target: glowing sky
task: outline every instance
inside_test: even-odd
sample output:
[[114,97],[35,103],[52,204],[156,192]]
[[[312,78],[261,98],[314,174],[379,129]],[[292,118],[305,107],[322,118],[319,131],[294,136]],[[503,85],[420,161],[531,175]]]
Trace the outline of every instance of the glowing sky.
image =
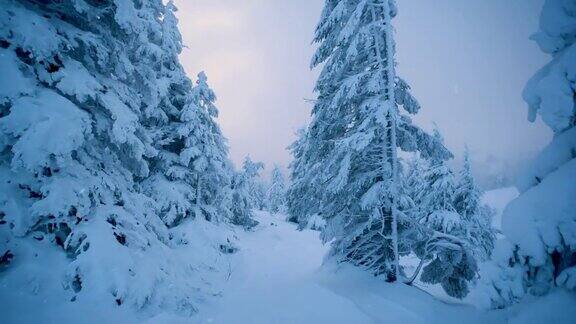
[[[541,123],[529,124],[526,118],[526,107],[521,98],[521,91],[528,78],[546,62],[546,58],[528,38],[536,29],[543,0],[398,0],[400,14],[394,21],[397,32],[399,74],[410,83],[423,108],[416,121],[426,129],[432,129],[432,122],[436,122],[443,133],[448,147],[458,154],[467,142],[476,156],[494,155],[514,160],[540,149],[549,139],[549,133]],[[311,106],[305,99],[314,97],[312,91],[317,71],[309,71],[309,62],[314,49],[311,39],[323,4],[323,0],[176,0],[181,29],[186,47],[182,55],[182,63],[191,77],[205,70],[217,95],[221,114],[219,121],[230,145],[232,158],[238,164],[246,154],[269,165],[276,163],[286,166],[291,158],[285,149],[294,139],[293,133],[308,122]]]

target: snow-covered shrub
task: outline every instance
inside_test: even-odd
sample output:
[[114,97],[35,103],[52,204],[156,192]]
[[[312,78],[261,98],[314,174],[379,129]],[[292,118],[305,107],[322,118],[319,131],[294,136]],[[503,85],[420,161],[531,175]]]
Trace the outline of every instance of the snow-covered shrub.
[[529,119],[533,122],[538,114],[555,133],[554,138],[535,160],[525,174],[519,178],[517,187],[522,194],[509,204],[503,214],[502,229],[507,242],[500,244],[495,253],[502,257],[494,259],[482,294],[490,299],[494,308],[506,306],[522,298],[525,294],[540,295],[545,294],[555,287],[561,287],[571,290],[575,290],[576,248],[576,136],[576,107],[574,99],[576,94],[576,0],[546,0],[540,19],[540,31],[533,36],[544,52],[551,55],[553,60],[534,75],[525,88],[524,97],[529,106]]

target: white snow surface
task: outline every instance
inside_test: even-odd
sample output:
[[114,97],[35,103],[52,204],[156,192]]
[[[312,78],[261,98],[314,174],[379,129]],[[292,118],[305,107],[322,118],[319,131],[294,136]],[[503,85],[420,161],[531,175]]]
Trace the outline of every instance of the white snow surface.
[[[42,259],[32,263],[16,265],[22,275],[0,282],[0,291],[18,291],[10,294],[0,294],[3,323],[133,323],[162,324],[197,323],[249,324],[320,323],[395,323],[408,324],[419,323],[466,324],[483,323],[542,323],[542,319],[551,319],[556,324],[569,324],[576,315],[576,296],[561,290],[540,299],[533,299],[504,311],[483,311],[461,303],[452,303],[446,299],[439,299],[417,288],[399,284],[389,284],[351,265],[322,264],[328,248],[320,243],[319,232],[311,230],[297,231],[295,225],[285,221],[285,215],[255,212],[255,219],[261,223],[251,231],[236,231],[233,244],[237,244],[238,252],[229,256],[222,255],[214,268],[201,269],[207,285],[213,285],[213,295],[199,304],[199,312],[192,317],[180,317],[166,313],[150,317],[127,308],[105,303],[95,304],[68,301],[57,294],[59,281],[56,272],[35,270],[29,267],[63,267],[66,262],[64,255],[52,249],[46,249],[35,257]],[[198,229],[199,224],[192,224],[184,230],[202,236],[214,229]],[[25,273],[43,273],[44,277],[29,278]],[[42,244],[27,240],[21,244]],[[181,258],[188,258],[187,253],[183,250]],[[199,227],[210,227],[209,222]]]
[[519,193],[518,189],[514,187],[507,187],[486,191],[482,197],[482,203],[486,204],[495,210],[494,219],[493,217],[492,223],[493,227],[498,230],[501,230],[502,220],[502,214],[508,203],[518,197]]
[[576,300],[574,295],[560,291],[544,298],[533,300],[506,310],[483,311],[461,302],[452,303],[446,298],[438,298],[417,288],[399,284],[389,284],[356,267],[343,264],[323,263],[324,254],[328,252],[328,246],[323,246],[319,238],[319,232],[311,230],[297,231],[295,225],[285,221],[285,216],[280,214],[272,215],[265,212],[256,212],[255,219],[261,223],[251,232],[238,233],[239,252],[232,257],[232,274],[224,287],[224,296],[215,298],[202,305],[194,323],[223,323],[277,324],[292,323],[304,324],[339,323],[399,323],[404,324],[427,323],[457,324],[490,323],[541,323],[542,318],[551,318],[558,324],[570,323],[576,314],[576,309],[569,310]]
[[322,246],[317,230],[296,231],[296,226],[285,221],[285,216],[258,212],[255,219],[261,223],[253,232],[241,233],[239,238],[240,252],[234,257],[232,273],[222,298],[212,300],[201,308],[198,317],[199,323],[356,323],[462,323],[462,318],[473,317],[480,323],[490,319],[495,315],[480,312],[469,306],[448,305],[418,289],[400,284],[396,285],[388,284],[355,267],[346,265],[322,264],[328,246]]

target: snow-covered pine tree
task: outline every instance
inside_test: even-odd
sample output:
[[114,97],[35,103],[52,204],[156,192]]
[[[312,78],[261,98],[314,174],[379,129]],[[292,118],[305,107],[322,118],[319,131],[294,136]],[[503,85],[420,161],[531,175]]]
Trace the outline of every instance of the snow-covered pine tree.
[[399,210],[399,165],[397,155],[397,147],[407,151],[420,151],[425,159],[434,156],[445,159],[451,156],[441,143],[415,126],[404,112],[414,114],[421,108],[409,92],[409,86],[395,74],[393,31],[390,20],[397,14],[394,0],[327,0],[319,23],[316,30],[315,41],[320,44],[312,62],[313,67],[325,63],[316,86],[318,98],[313,110],[304,154],[309,168],[303,184],[301,179],[296,182],[299,188],[318,190],[318,206],[311,209],[324,216],[328,223],[322,237],[328,241],[334,239],[332,254],[342,261],[346,261],[366,268],[378,275],[385,275],[388,281],[396,281],[402,271],[398,266],[399,251],[409,252],[403,241],[402,230],[408,226]]
[[146,118],[142,120],[146,126],[154,146],[158,150],[158,154],[150,159],[151,175],[141,185],[142,191],[155,200],[157,213],[168,227],[174,227],[185,219],[194,215],[195,190],[191,182],[192,177],[191,170],[186,163],[181,161],[180,155],[186,146],[188,132],[184,130],[202,127],[197,117],[196,105],[192,96],[192,84],[183,72],[178,60],[178,55],[182,49],[182,40],[177,28],[176,8],[171,0],[167,5],[162,22],[162,46],[158,47],[155,60],[157,65],[165,68],[157,68],[155,79],[160,80],[159,87],[152,89],[146,95],[152,98],[154,104],[146,109]]
[[314,170],[317,170],[318,164],[313,164],[314,151],[310,150],[308,146],[311,142],[309,135],[310,133],[308,128],[303,128],[297,131],[297,139],[288,147],[293,157],[289,166],[290,174],[290,184],[287,190],[287,203],[288,220],[298,224],[300,229],[307,227],[310,218],[315,215],[318,215],[321,202],[321,193],[320,189],[311,179],[316,174]]
[[253,211],[252,207],[253,201],[253,197],[250,191],[250,187],[249,183],[250,179],[245,171],[235,172],[230,189],[230,195],[228,207],[231,213],[231,222],[236,225],[242,226],[246,229],[251,229],[259,223],[253,219]]
[[207,77],[202,71],[199,75],[195,86],[186,75],[178,60],[178,56],[182,49],[182,40],[177,28],[178,21],[175,16],[176,6],[169,0],[162,21],[163,30],[162,45],[159,49],[163,53],[157,57],[157,63],[164,67],[156,69],[159,87],[155,88],[153,93],[159,109],[152,110],[145,120],[155,146],[159,153],[151,162],[152,175],[142,185],[143,190],[157,202],[157,212],[168,226],[172,227],[189,217],[201,217],[210,220],[225,216],[229,214],[224,205],[225,190],[229,188],[233,170],[229,160],[226,141],[214,119],[219,115],[215,104],[216,96],[207,83]]
[[[158,157],[163,154],[162,141],[158,141],[171,125],[170,121],[178,112],[187,97],[186,78],[176,59],[181,46],[171,3],[166,8],[160,0],[133,1],[127,0],[93,1],[71,0],[49,1],[0,0],[0,160],[0,233],[3,249],[9,249],[20,265],[38,260],[25,255],[42,254],[44,250],[28,251],[29,244],[16,244],[21,240],[39,240],[42,249],[58,245],[65,251],[70,261],[66,269],[55,268],[51,271],[65,271],[63,299],[99,303],[108,298],[119,305],[142,307],[160,307],[186,313],[193,312],[199,290],[190,279],[194,266],[186,263],[172,249],[171,234],[157,214],[158,202],[140,190],[144,181],[156,174]],[[32,278],[43,278],[33,269],[43,269],[44,265],[19,268],[20,275]]]
[[275,165],[272,171],[271,176],[270,185],[267,194],[268,211],[272,213],[284,212],[286,208],[286,184],[284,176],[279,166]]
[[474,248],[475,254],[479,259],[486,260],[491,254],[494,247],[495,239],[495,232],[492,226],[492,220],[494,212],[490,207],[482,203],[481,199],[482,193],[473,176],[469,150],[466,147],[464,155],[464,163],[459,175],[459,179],[455,189],[454,202],[454,206],[457,212],[461,215],[463,220],[466,224],[466,229],[470,242]]
[[453,204],[454,200],[455,187],[453,174],[444,161],[437,160],[433,162],[425,177],[427,185],[421,193],[420,222],[423,226],[426,240],[420,240],[416,252],[422,263],[432,260],[422,268],[421,281],[434,284],[441,284],[444,290],[451,296],[461,298],[465,296],[468,292],[467,282],[472,280],[476,274],[477,267],[467,235],[467,224],[461,215],[456,210]]
[[[413,226],[418,228],[414,238],[414,251],[420,259],[420,263],[410,280],[415,280],[422,270],[420,280],[427,283],[440,284],[449,296],[462,298],[469,293],[468,282],[475,278],[477,270],[477,265],[469,235],[469,224],[463,216],[458,213],[454,205],[455,197],[455,185],[453,172],[448,166],[445,160],[434,158],[425,172],[424,179],[424,184],[416,196],[415,200],[417,204],[410,214]],[[434,136],[439,142],[443,141],[439,132],[435,129]]]
[[242,168],[242,172],[244,175],[246,183],[248,195],[249,195],[249,205],[251,209],[256,209],[261,210],[265,209],[267,205],[266,200],[267,196],[265,186],[262,180],[261,173],[264,170],[265,166],[262,162],[256,162],[251,159],[250,156],[246,156],[243,162]]
[[[156,133],[159,137],[156,143],[160,152],[155,164],[158,173],[146,181],[142,187],[159,203],[159,213],[167,226],[175,226],[188,217],[202,217],[209,220],[225,217],[228,213],[223,200],[230,185],[233,169],[228,157],[228,147],[219,127],[214,119],[218,116],[218,110],[214,104],[216,97],[213,91],[208,87],[206,75],[202,72],[198,76],[197,84],[193,87],[186,77],[168,87],[169,105],[162,106],[168,117]],[[182,74],[182,68],[178,65]]]
[[[193,102],[196,103],[195,110],[200,126],[193,129],[184,128],[193,132],[188,137],[186,148],[181,154],[182,161],[188,164],[193,171],[192,175],[195,180],[195,217],[203,217],[209,220],[219,218],[219,215],[225,215],[223,201],[233,176],[233,168],[228,157],[228,149],[226,145],[226,140],[214,118],[218,118],[218,110],[214,104],[216,97],[213,91],[208,87],[206,75],[202,72],[198,76],[197,84],[192,91]],[[184,112],[182,118],[186,121],[194,120],[195,116],[187,114],[193,112]]]
[[499,243],[495,251],[495,264],[484,272],[486,287],[485,293],[495,307],[503,307],[521,299],[526,294],[543,295],[558,287],[576,291],[576,175],[576,0],[546,0],[540,18],[540,30],[532,37],[538,44],[543,52],[551,56],[551,61],[533,76],[524,90],[523,96],[529,107],[529,120],[534,121],[538,115],[554,132],[554,139],[540,154],[516,183],[521,195],[509,204],[503,213],[502,230],[507,240]]
[[420,199],[420,193],[425,189],[422,189],[426,186],[425,175],[429,167],[428,161],[424,160],[417,154],[413,154],[407,161],[405,168],[404,166],[403,187],[404,195],[409,198],[413,207],[411,213],[416,213],[416,210],[422,205]]

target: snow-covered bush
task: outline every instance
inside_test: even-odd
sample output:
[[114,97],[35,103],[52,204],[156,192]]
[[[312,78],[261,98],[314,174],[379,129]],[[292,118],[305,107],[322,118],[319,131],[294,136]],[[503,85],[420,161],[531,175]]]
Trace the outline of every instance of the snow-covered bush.
[[502,229],[507,241],[498,245],[495,254],[501,257],[495,259],[486,275],[485,288],[481,293],[491,301],[494,307],[506,306],[522,298],[525,294],[542,295],[557,287],[561,287],[574,291],[576,287],[576,130],[576,107],[574,99],[576,94],[576,0],[546,0],[540,19],[540,30],[533,37],[543,51],[552,57],[552,61],[535,74],[525,87],[524,98],[529,106],[529,120],[534,121],[538,114],[555,133],[554,138],[535,160],[525,174],[519,178],[517,187],[522,194],[509,204],[503,215]]

